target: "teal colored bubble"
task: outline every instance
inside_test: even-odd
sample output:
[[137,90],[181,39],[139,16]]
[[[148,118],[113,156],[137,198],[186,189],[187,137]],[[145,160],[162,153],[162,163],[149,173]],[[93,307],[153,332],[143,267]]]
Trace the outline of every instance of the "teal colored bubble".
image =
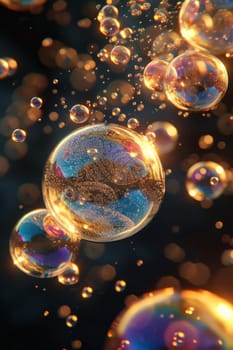
[[146,137],[126,128],[113,124],[98,124],[81,128],[69,135],[58,144],[49,157],[46,164],[42,184],[44,201],[46,206],[52,215],[63,228],[69,227],[69,234],[72,239],[81,238],[96,241],[110,241],[122,239],[131,236],[143,228],[153,217],[159,209],[164,193],[164,173],[161,163],[154,146],[149,143]]

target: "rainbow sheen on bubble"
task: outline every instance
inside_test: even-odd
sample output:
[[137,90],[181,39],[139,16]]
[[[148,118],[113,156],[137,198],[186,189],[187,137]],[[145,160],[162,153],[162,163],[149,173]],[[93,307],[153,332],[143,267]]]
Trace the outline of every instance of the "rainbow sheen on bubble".
[[16,11],[24,11],[29,10],[33,8],[44,4],[47,0],[16,0],[18,1],[12,0],[0,0],[0,4],[1,4],[10,9]]
[[218,296],[210,292],[203,290],[194,291],[190,290],[184,290],[180,292],[176,292],[171,288],[160,290],[150,293],[132,304],[129,308],[120,313],[113,323],[108,333],[108,338],[105,345],[104,350],[174,350],[178,349],[183,350],[231,350],[233,345],[233,306]]
[[163,83],[163,81],[168,64],[166,61],[156,59],[148,63],[144,69],[143,76],[143,80],[146,87],[151,90],[159,92],[163,92],[164,88]]
[[170,152],[175,149],[178,139],[178,132],[176,128],[172,123],[165,121],[156,121],[149,125],[147,128],[145,135],[148,139],[149,140],[154,143],[159,154],[165,154]]
[[214,199],[222,195],[226,187],[227,183],[227,179],[225,171],[223,167],[219,164],[215,162],[211,161],[202,161],[194,164],[188,169],[186,177],[186,189],[190,197],[198,201],[202,201],[206,199]]
[[180,31],[184,39],[188,41],[189,44],[198,49],[203,49],[216,54],[223,54],[229,51],[233,48],[233,2],[230,0],[185,0],[182,5],[179,14],[179,19]]
[[100,23],[100,31],[103,35],[107,37],[111,37],[115,35],[119,32],[120,27],[120,23],[119,22],[116,18],[106,17]]
[[130,60],[131,54],[130,50],[127,47],[123,45],[117,45],[111,50],[110,57],[112,62],[117,65],[127,65]]
[[73,241],[81,238],[96,241],[113,241],[128,237],[138,232],[152,219],[159,209],[165,191],[164,178],[164,173],[161,163],[154,146],[149,143],[145,137],[128,128],[112,124],[98,124],[80,128],[70,134],[58,144],[49,157],[45,166],[42,186],[45,205],[59,224],[64,228],[69,227],[69,235]]
[[97,19],[100,23],[103,19],[108,18],[117,18],[119,14],[118,8],[116,6],[112,5],[104,5],[99,11],[97,17]]
[[71,249],[69,246],[69,239],[62,230],[62,235],[51,236],[50,232],[54,231],[58,232],[57,226],[53,231],[50,226],[49,234],[46,232],[44,226],[43,221],[49,214],[46,209],[36,209],[26,214],[18,221],[13,230],[10,239],[10,253],[14,264],[23,272],[33,277],[48,278],[56,276],[62,273],[66,267],[66,265],[72,258],[73,254]]
[[168,66],[164,79],[164,87],[167,97],[173,105],[180,109],[192,111],[206,111],[214,108],[221,101],[225,94],[228,87],[228,73],[222,61],[216,57],[207,53],[198,51],[187,51],[172,60]]

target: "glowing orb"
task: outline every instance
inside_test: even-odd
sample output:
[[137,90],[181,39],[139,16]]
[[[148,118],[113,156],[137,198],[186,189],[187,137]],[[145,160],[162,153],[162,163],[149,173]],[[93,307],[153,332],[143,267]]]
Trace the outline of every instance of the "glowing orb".
[[159,157],[154,146],[150,144],[144,136],[126,128],[113,124],[100,124],[80,128],[69,135],[59,143],[48,158],[45,168],[42,185],[45,204],[53,216],[61,226],[68,229],[71,239],[81,238],[93,241],[113,241],[128,237],[138,232],[152,219],[159,209],[164,193],[164,174]]

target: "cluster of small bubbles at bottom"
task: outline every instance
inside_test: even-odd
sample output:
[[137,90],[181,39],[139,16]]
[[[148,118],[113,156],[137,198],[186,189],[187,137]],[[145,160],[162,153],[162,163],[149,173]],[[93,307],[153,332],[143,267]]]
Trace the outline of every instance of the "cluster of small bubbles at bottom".
[[120,313],[113,322],[112,326],[108,332],[104,350],[137,350],[141,349],[146,350],[173,350],[177,349],[188,350],[231,350],[233,345],[233,306],[218,296],[211,292],[203,290],[194,291],[190,290],[185,290],[178,292],[171,288],[166,288],[149,293],[142,298],[140,298],[125,310]]

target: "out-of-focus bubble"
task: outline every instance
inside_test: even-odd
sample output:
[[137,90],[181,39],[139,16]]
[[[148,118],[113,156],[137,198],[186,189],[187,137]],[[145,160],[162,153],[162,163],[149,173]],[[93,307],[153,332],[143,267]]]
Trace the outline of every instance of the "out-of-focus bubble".
[[180,262],[184,259],[185,255],[185,252],[182,247],[175,243],[171,243],[167,245],[166,246],[164,250],[164,254],[166,258],[172,261],[176,262]]
[[184,39],[188,41],[193,47],[200,49],[205,49],[215,54],[223,54],[232,49],[233,47],[233,5],[232,1],[224,0],[185,0],[182,5],[179,14],[180,31]]
[[103,19],[100,24],[100,32],[105,36],[110,37],[116,35],[119,31],[120,27],[120,23],[119,22],[116,18],[112,18],[106,17],[108,18]]
[[146,225],[158,211],[164,194],[164,173],[158,156],[155,147],[147,141],[145,137],[127,128],[112,124],[98,124],[81,128],[73,132],[60,142],[47,160],[43,178],[43,194],[46,205],[58,223],[64,227],[69,227],[69,234],[72,239],[82,238],[93,241],[112,241],[126,238],[136,233]]
[[74,339],[71,343],[72,348],[75,349],[81,349],[82,348],[82,344],[81,340],[77,339],[75,341]]
[[22,143],[20,142],[24,142],[26,140],[27,134],[25,130],[23,129],[16,129],[14,130],[13,131],[11,137],[12,141]]
[[129,60],[130,60],[131,54],[130,50],[125,46],[121,45],[118,45],[114,47],[113,48],[110,55],[111,59],[111,61],[115,64],[124,65],[128,64]]
[[44,4],[47,0],[26,0],[28,1],[22,0],[16,0],[18,1],[12,0],[0,0],[0,4],[1,4],[8,8],[12,10],[19,11],[24,11],[34,9],[32,8],[37,7]]
[[231,249],[228,249],[224,250],[221,257],[221,261],[223,265],[228,266],[232,266],[233,264],[233,250]]
[[7,77],[9,73],[9,67],[8,63],[6,59],[0,58],[0,79],[3,79]]
[[228,75],[224,64],[216,57],[204,52],[188,51],[178,56],[172,60],[167,69],[164,80],[164,86],[167,97],[173,105],[180,109],[194,111],[204,111],[212,109],[219,103],[225,94],[228,86]]
[[87,299],[91,298],[93,294],[93,288],[89,286],[84,286],[86,287],[83,287],[81,295],[82,295],[82,298]]
[[61,305],[58,309],[57,311],[58,315],[60,318],[64,318],[68,316],[71,312],[71,308],[67,305]]
[[195,263],[188,261],[183,263],[182,263],[179,268],[179,273],[181,277],[185,279],[191,283],[195,286],[204,286],[208,281],[210,277],[210,271],[208,266],[202,263]]
[[155,21],[160,23],[163,24],[167,22],[168,20],[169,13],[168,12],[166,9],[161,7],[162,8],[155,8],[154,11],[154,15],[153,17]]
[[10,140],[7,141],[4,146],[4,151],[7,157],[12,160],[21,159],[25,157],[28,151],[28,147],[26,143],[27,142],[16,142],[10,139]]
[[122,280],[117,280],[115,284],[115,291],[118,292],[123,292],[125,290],[126,286],[126,281]]
[[70,328],[72,328],[77,324],[78,320],[78,319],[77,315],[73,314],[71,314],[67,316],[66,319],[66,326]]
[[223,193],[226,186],[226,174],[224,168],[219,164],[215,162],[211,161],[202,161],[196,163],[189,168],[187,172],[186,181],[186,189],[190,197],[198,201],[202,201],[206,199],[214,199],[218,197]]
[[43,104],[43,100],[39,97],[32,97],[30,101],[30,106],[33,108],[39,109],[41,108]]
[[202,135],[199,139],[198,144],[201,149],[208,149],[213,146],[214,140],[213,136],[208,134],[204,135]]
[[181,51],[188,47],[186,46],[188,45],[185,46],[183,41],[179,34],[174,31],[168,30],[166,30],[161,33],[157,35],[152,44],[150,56],[154,58],[162,57],[167,58],[170,60],[177,56],[181,53]]
[[73,106],[72,107],[70,110],[70,118],[72,121],[73,122],[77,124],[85,123],[89,118],[89,110],[85,105],[77,104]]
[[139,125],[139,120],[136,118],[132,118],[134,117],[130,118],[129,118],[127,122],[127,127],[130,129],[136,129]]
[[38,187],[34,184],[28,183],[24,183],[26,184],[21,185],[18,190],[17,193],[17,198],[19,203],[26,205],[30,205],[34,204],[39,200],[40,196],[40,191]]
[[10,165],[8,159],[0,155],[0,177],[6,175],[10,167]]
[[102,7],[98,13],[97,18],[98,21],[101,22],[106,18],[117,18],[119,14],[119,12],[117,7],[113,5],[106,5]]
[[108,337],[104,349],[107,350],[129,350],[133,349],[154,350],[173,350],[177,349],[194,350],[210,350],[214,349],[219,350],[228,350],[232,349],[233,343],[233,306],[222,298],[210,292],[203,290],[194,291],[190,290],[184,290],[180,292],[176,292],[171,287],[154,292],[152,292],[135,302],[128,308],[125,309],[114,321],[111,328],[108,333]]
[[78,61],[78,56],[77,52],[74,48],[68,47],[61,47],[57,52],[55,59],[57,66],[61,68],[66,69],[74,68],[76,65]]
[[233,133],[233,114],[231,113],[225,113],[219,117],[217,121],[217,126],[221,134],[222,133],[224,135],[232,135]]
[[108,103],[113,106],[118,107],[120,107],[129,103],[133,98],[135,92],[135,88],[129,83],[123,80],[115,80],[109,84],[107,88],[107,93]]
[[154,91],[163,92],[164,88],[163,87],[163,81],[168,64],[166,61],[156,59],[152,61],[145,67],[143,74],[143,79],[145,86],[149,89]]
[[63,236],[55,239],[50,237],[45,230],[43,223],[44,217],[48,215],[48,211],[45,209],[37,209],[28,213],[21,218],[15,226],[10,238],[10,253],[14,264],[23,272],[31,276],[43,278],[48,278],[56,276],[62,273],[65,268],[67,263],[72,259],[72,252],[68,245],[69,241],[67,235],[65,240]]
[[12,76],[16,73],[18,66],[18,64],[16,60],[10,57],[4,57],[3,59],[7,62],[9,70],[8,72],[8,76]]
[[58,277],[58,282],[64,285],[73,285],[78,283],[79,279],[79,269],[78,265],[72,262],[70,262],[66,264],[66,268],[65,269]]
[[160,154],[165,154],[171,152],[176,147],[178,139],[178,134],[177,130],[175,126],[169,122],[163,121],[156,121],[149,125],[145,134],[149,141],[153,143]]

